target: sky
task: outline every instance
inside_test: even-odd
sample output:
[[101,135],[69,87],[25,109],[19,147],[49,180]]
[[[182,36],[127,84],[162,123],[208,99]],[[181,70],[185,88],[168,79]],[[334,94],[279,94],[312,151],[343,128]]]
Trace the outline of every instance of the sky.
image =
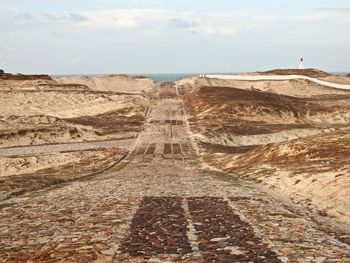
[[4,0],[0,0],[0,68],[12,73],[81,74],[124,73],[176,73],[239,72],[298,67],[300,54],[304,54],[305,66],[330,71],[350,72],[350,4],[349,0],[187,0]]

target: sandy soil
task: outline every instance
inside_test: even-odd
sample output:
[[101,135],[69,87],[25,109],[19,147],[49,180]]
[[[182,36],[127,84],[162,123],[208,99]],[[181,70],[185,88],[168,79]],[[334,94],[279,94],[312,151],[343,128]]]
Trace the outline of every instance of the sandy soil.
[[2,170],[1,177],[14,176],[22,175],[27,174],[32,174],[41,170],[52,168],[53,169],[57,169],[58,167],[70,164],[73,168],[73,164],[78,165],[76,164],[85,159],[102,159],[106,157],[107,151],[101,150],[97,151],[81,151],[77,152],[53,154],[47,155],[43,155],[23,157],[10,157],[0,158],[0,169]]
[[222,79],[200,78],[189,78],[177,82],[178,89],[181,94],[185,94],[192,90],[195,87],[209,86],[214,87],[230,87],[249,90],[253,90],[292,96],[299,97],[309,97],[321,95],[326,94],[348,94],[349,92],[345,90],[334,89],[317,84],[307,80],[298,79],[292,80],[284,80],[276,81],[278,80],[246,81],[236,80]]
[[307,137],[286,142],[266,145],[253,148],[241,154],[233,153],[223,155],[217,153],[206,155],[205,160],[216,166],[221,166],[223,170],[238,174],[243,177],[252,179],[264,184],[281,193],[288,196],[297,203],[312,208],[316,208],[320,214],[335,218],[346,223],[350,222],[349,208],[350,204],[349,196],[350,192],[348,187],[350,170],[349,161],[350,151],[349,130],[347,130]]
[[[0,158],[0,167],[6,174],[0,177],[0,199],[7,199],[0,202],[0,261],[19,262],[40,262],[49,261],[72,262],[80,261],[89,262],[277,262],[350,262],[349,201],[349,112],[350,93],[309,86],[307,82],[297,84],[308,91],[302,97],[296,90],[288,91],[293,82],[286,82],[281,90],[277,84],[272,92],[240,87],[237,83],[226,86],[216,85],[222,80],[194,79],[177,83],[179,94],[187,94],[182,99],[175,96],[172,84],[159,97],[148,98],[146,93],[126,93],[94,90],[90,87],[73,84],[58,84],[45,76],[45,85],[19,85],[14,88],[9,85],[2,92],[10,95],[6,97],[8,108],[19,97],[19,104],[12,109],[19,115],[13,115],[8,109],[2,120],[10,125],[10,133],[2,129],[3,141],[9,141],[9,134],[14,134],[13,144],[24,139],[26,144],[64,139],[63,132],[69,128],[66,140],[90,140],[92,135],[98,137],[138,135],[136,142],[126,157],[118,148],[92,150],[42,156]],[[41,94],[44,101],[49,94],[54,95],[48,105],[35,98]],[[23,101],[29,97],[34,106],[25,108]],[[206,81],[206,85],[198,85],[197,81]],[[33,77],[27,77],[24,81],[33,81]],[[296,204],[288,202],[289,196]],[[51,102],[55,110],[50,109]]]
[[[0,76],[0,148],[9,147],[50,144],[63,143],[67,146],[67,143],[136,138],[138,134],[144,127],[145,117],[150,101],[147,93],[153,86],[153,81],[149,79],[107,76],[94,78],[96,86],[92,87],[88,82],[73,83],[66,79],[61,82],[52,79],[48,76],[35,76],[13,75]],[[29,189],[37,189],[45,186],[91,174],[117,162],[123,154],[118,147],[112,148],[108,149],[91,150],[68,153],[43,154],[23,157],[0,158],[0,177],[4,178],[1,183],[0,194],[7,198],[9,193],[20,193]],[[72,167],[76,167],[76,171],[68,177]],[[65,176],[64,170],[69,171]]]
[[139,77],[132,77],[124,75],[107,75],[103,76],[91,77],[86,76],[64,77],[55,79],[57,82],[65,84],[71,84],[71,83],[84,85],[88,87],[93,90],[104,91],[126,92],[133,93],[137,93],[148,92],[153,89],[155,84],[153,80],[141,76]]
[[[102,77],[96,77],[101,83],[106,83],[106,89],[110,88],[115,85],[114,91],[96,91],[82,84],[67,83],[63,84],[52,80],[41,79],[27,80],[1,79],[0,92],[0,105],[2,105],[0,112],[0,147],[18,146],[50,143],[73,142],[91,140],[97,140],[134,137],[141,128],[144,120],[144,115],[150,102],[146,94],[127,94],[135,82],[134,78],[126,78],[119,83],[120,79],[107,76],[106,80]],[[144,86],[146,91],[154,81],[147,79],[140,79],[139,89],[145,83],[150,83]],[[103,88],[100,84],[99,89]]]
[[0,158],[0,201],[30,191],[37,190],[58,184],[97,174],[116,165],[120,160],[124,156],[125,152],[115,148],[111,149],[104,149],[64,153],[59,153],[46,155]]
[[[242,81],[198,79],[194,78],[177,83],[178,87],[186,87],[186,94],[184,101],[194,137],[200,146],[203,159],[210,165],[227,172],[238,174],[242,177],[255,180],[292,199],[296,202],[343,222],[350,223],[350,203],[349,194],[343,185],[348,185],[350,172],[346,164],[350,155],[348,137],[350,122],[350,92],[326,88],[303,80],[283,81]],[[254,82],[254,88],[249,88]]]
[[202,168],[202,163],[193,152],[191,137],[181,101],[177,98],[152,100],[146,127],[139,136],[135,151],[119,166],[98,175],[15,197],[0,203],[0,260],[20,262],[56,261],[63,262],[247,262],[281,263],[286,262],[346,262],[350,260],[349,240],[346,233],[325,223],[319,215],[272,197],[251,182],[230,176],[224,173]]

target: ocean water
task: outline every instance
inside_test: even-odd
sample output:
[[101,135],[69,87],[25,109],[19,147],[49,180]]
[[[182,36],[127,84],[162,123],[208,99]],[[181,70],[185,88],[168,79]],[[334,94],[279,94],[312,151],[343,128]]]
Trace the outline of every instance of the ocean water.
[[[192,77],[196,77],[203,73],[142,73],[138,74],[127,74],[125,75],[134,76],[145,76],[158,82],[171,82],[178,81],[183,79]],[[67,77],[80,75],[82,74],[72,74],[68,75],[51,75],[54,77]],[[330,73],[340,75],[344,75],[348,73],[344,72],[330,72]],[[96,76],[101,75],[105,75],[103,74],[85,74],[85,76],[93,77]],[[213,74],[233,74],[231,73],[219,73],[215,72],[217,73],[204,73],[206,74],[208,75]],[[239,73],[234,73],[237,74]]]
[[155,73],[151,74],[146,73],[142,74],[131,74],[131,76],[136,75],[140,75],[149,77],[149,78],[158,82],[172,82],[187,78],[191,77],[195,77],[200,75],[200,73],[158,73],[160,74]]
[[[204,73],[141,73],[139,74],[127,74],[125,75],[134,76],[145,76],[158,82],[172,82],[191,77],[195,77],[198,76]],[[56,78],[63,77],[69,77],[81,75],[82,74],[71,74],[69,75],[51,75],[54,77],[58,77]],[[105,75],[103,74],[85,74],[85,76],[93,77],[99,75]],[[205,73],[208,74],[226,74],[224,73]]]

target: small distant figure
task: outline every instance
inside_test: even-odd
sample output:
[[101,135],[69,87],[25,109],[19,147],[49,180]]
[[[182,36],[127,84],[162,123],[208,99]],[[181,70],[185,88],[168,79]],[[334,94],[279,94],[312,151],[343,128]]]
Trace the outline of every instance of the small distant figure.
[[303,55],[301,55],[300,60],[299,68],[300,70],[304,70],[305,68],[304,64],[304,60]]

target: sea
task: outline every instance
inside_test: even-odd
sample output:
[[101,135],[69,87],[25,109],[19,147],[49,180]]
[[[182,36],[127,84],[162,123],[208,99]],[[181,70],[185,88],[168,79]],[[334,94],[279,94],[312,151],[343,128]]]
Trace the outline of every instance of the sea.
[[[196,77],[204,73],[140,73],[138,74],[127,74],[125,75],[134,76],[144,76],[149,78],[158,82],[172,82],[192,77]],[[54,74],[53,77],[58,77],[56,78],[63,77],[68,77],[84,75],[84,76],[93,77],[100,75],[108,75],[106,74],[72,74],[66,75],[58,74]],[[206,75],[213,74],[233,74],[231,73],[205,73]]]
[[[200,73],[163,73],[153,74],[149,74],[145,73],[147,74],[136,74],[134,75],[139,75],[146,76],[149,78],[158,82],[172,82],[181,80],[186,78],[195,77],[200,75]],[[131,74],[131,76],[133,75],[135,74]]]
[[[203,73],[142,73],[138,74],[127,74],[125,75],[134,76],[145,76],[158,82],[171,82],[178,81],[183,79],[192,77],[196,77]],[[206,75],[217,74],[223,74],[221,75],[230,74],[239,74],[242,72],[228,73],[212,72],[214,73],[204,73]],[[67,77],[83,75],[81,74],[71,74],[69,75],[51,75],[54,77]],[[95,76],[102,75],[106,75],[104,74],[84,74],[84,76],[94,77]],[[344,75],[348,73],[344,72],[331,72],[331,73],[339,75]]]

